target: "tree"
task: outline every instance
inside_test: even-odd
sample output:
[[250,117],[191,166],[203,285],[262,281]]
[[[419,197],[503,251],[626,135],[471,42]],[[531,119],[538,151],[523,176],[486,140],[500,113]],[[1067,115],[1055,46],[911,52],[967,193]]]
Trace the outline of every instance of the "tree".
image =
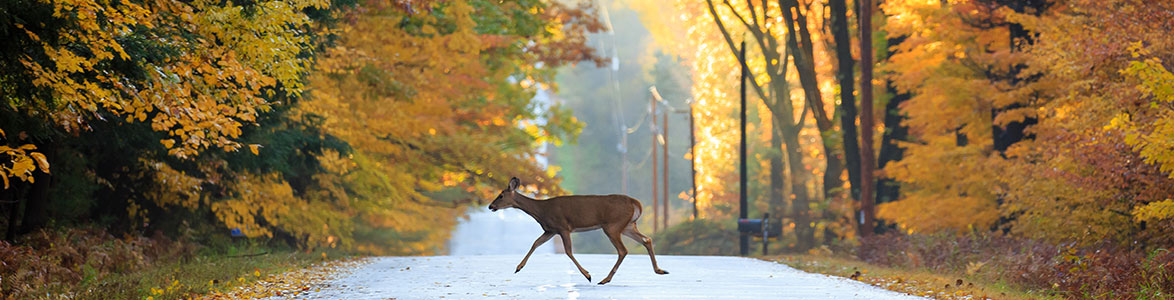
[[904,145],[905,158],[886,165],[884,173],[902,183],[901,200],[878,205],[878,217],[897,222],[904,231],[914,232],[954,230],[961,231],[992,228],[999,217],[999,194],[1003,189],[997,175],[1004,161],[993,149],[991,124],[1001,126],[1014,119],[1006,118],[1015,114],[1023,116],[1032,112],[1025,108],[1003,111],[995,121],[989,113],[993,107],[1005,107],[1024,99],[1019,96],[1031,90],[1028,84],[1015,84],[1010,81],[1012,66],[1023,63],[1025,54],[1011,50],[1007,20],[998,5],[980,1],[964,1],[953,3],[932,3],[909,1],[886,1],[881,6],[888,17],[883,30],[891,36],[906,36],[883,66],[882,72],[889,72],[896,91],[912,95],[901,105],[912,141]]
[[584,44],[583,33],[602,28],[584,6],[572,7],[538,1],[502,3],[487,1],[433,3],[432,14],[411,14],[395,8],[369,6],[342,28],[338,46],[328,49],[310,80],[314,92],[296,108],[302,118],[322,118],[324,131],[345,141],[355,149],[353,155],[339,159],[354,166],[340,173],[345,193],[354,200],[360,233],[374,238],[381,229],[398,233],[405,245],[385,245],[375,239],[361,239],[360,249],[378,253],[429,253],[448,236],[444,224],[452,223],[462,203],[479,203],[499,190],[508,177],[528,178],[525,191],[548,195],[562,193],[553,170],[543,170],[537,162],[536,145],[546,142],[559,143],[573,139],[583,125],[558,106],[537,107],[532,99],[538,87],[549,87],[555,67],[584,60],[598,60]]

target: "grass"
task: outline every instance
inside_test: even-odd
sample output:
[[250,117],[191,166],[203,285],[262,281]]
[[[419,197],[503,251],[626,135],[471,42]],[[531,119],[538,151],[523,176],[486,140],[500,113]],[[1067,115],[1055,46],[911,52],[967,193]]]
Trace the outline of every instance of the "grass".
[[308,253],[286,250],[278,250],[267,254],[251,256],[235,256],[202,254],[180,261],[156,263],[154,266],[127,273],[109,275],[99,280],[86,280],[77,286],[77,299],[184,299],[215,292],[222,292],[250,284],[273,274],[279,274],[296,269],[301,269],[332,258],[324,253]]
[[[760,257],[765,260],[779,262],[804,271],[850,278],[875,286],[899,292],[938,299],[1060,299],[1060,297],[1035,293],[1008,283],[987,281],[980,277],[963,274],[943,274],[924,269],[888,267],[880,266],[860,261],[853,258],[829,254],[786,254]],[[957,282],[962,282],[960,287]]]

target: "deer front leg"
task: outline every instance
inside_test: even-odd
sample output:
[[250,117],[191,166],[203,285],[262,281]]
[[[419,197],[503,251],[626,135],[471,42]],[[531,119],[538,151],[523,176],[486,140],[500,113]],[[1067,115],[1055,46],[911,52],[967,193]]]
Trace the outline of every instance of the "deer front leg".
[[572,250],[572,244],[570,235],[571,231],[564,231],[559,233],[563,242],[565,252],[579,270],[586,278],[590,283],[591,277],[587,271],[579,264],[573,255]]
[[555,233],[549,232],[544,232],[541,236],[536,239],[531,248],[517,267],[515,273],[518,273],[524,266],[528,260],[528,259],[537,247],[543,244],[553,237]]

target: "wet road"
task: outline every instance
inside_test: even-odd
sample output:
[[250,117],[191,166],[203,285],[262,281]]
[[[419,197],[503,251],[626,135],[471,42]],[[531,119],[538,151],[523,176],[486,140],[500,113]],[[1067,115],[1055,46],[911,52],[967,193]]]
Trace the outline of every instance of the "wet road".
[[[520,273],[513,272],[522,255],[445,256],[423,257],[378,257],[323,285],[319,291],[296,296],[314,299],[638,299],[923,299],[886,290],[843,278],[803,272],[781,264],[739,257],[691,256],[657,256],[659,265],[671,274],[654,275],[647,255],[629,254],[610,284],[602,285],[587,281],[564,254],[535,254]],[[575,256],[596,282],[603,279],[615,261],[615,255],[580,254]]]

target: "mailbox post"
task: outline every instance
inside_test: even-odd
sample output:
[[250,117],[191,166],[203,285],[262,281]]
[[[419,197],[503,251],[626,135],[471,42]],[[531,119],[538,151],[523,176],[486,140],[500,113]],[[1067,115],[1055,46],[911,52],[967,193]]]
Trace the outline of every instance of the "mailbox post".
[[770,232],[769,227],[770,227],[769,220],[769,213],[764,213],[763,219],[762,232],[762,252],[764,256],[768,254],[768,247],[767,249],[769,239],[768,237]]
[[760,237],[763,239],[763,255],[767,255],[767,253],[769,238],[780,236],[781,230],[780,226],[781,222],[769,222],[769,213],[764,214],[762,219],[748,219],[744,218],[738,219],[738,225],[737,229],[740,234],[747,237],[751,236]]

